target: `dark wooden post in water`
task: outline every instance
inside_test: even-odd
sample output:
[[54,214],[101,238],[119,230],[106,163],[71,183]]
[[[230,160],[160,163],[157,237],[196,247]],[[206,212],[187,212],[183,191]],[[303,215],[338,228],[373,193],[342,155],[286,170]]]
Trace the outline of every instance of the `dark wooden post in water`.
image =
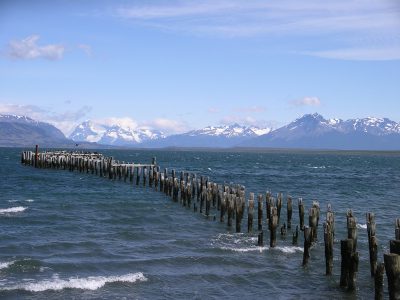
[[291,229],[292,212],[292,199],[289,195],[287,198],[287,228],[290,229]]
[[384,263],[381,263],[377,265],[376,270],[374,275],[375,295],[375,300],[383,300],[383,290],[384,278],[384,274],[385,268]]
[[313,207],[309,209],[309,227],[311,231],[311,242],[315,242],[317,239],[317,211],[315,207]]
[[298,243],[299,227],[297,224],[295,232],[293,233],[292,242],[293,245],[297,245]]
[[301,198],[299,198],[298,201],[299,214],[300,226],[300,230],[304,231],[304,206],[303,199]]
[[237,233],[241,232],[241,223],[243,215],[244,198],[240,197],[236,197],[236,202],[235,200],[236,206],[236,213],[235,211],[236,217],[236,231]]
[[329,203],[328,205],[328,209],[326,218],[326,222],[324,224],[324,237],[325,249],[326,271],[326,275],[330,275],[332,274],[333,264],[333,254],[334,232],[334,215],[331,209],[331,205]]
[[356,219],[353,215],[352,211],[348,209],[347,216],[347,221],[348,239],[344,240],[341,240],[341,259],[342,257],[341,266],[341,270],[340,287],[346,287],[350,290],[355,290],[355,285],[356,273],[358,270],[358,263],[359,259],[358,252],[356,252],[357,240],[357,236]]
[[260,194],[258,196],[258,206],[257,204],[258,212],[258,229],[259,231],[262,230],[263,211],[263,196],[264,195]]
[[263,236],[263,231],[261,230],[258,234],[258,246],[262,247],[264,245]]
[[375,236],[376,232],[376,227],[374,214],[372,213],[367,213],[366,215],[366,219],[368,238],[369,249],[370,267],[371,276],[374,277],[376,272],[377,264],[377,255],[378,249],[377,240]]
[[399,254],[391,253],[385,253],[384,256],[384,261],[385,267],[388,283],[389,299],[392,300],[397,299],[395,300],[400,299],[400,256]]
[[225,192],[219,191],[220,197],[221,197],[220,208],[220,222],[224,222],[224,217],[226,209],[227,203],[227,193]]
[[35,148],[35,154],[34,163],[34,167],[37,168],[38,166],[38,145],[36,145]]
[[228,204],[227,202],[228,211],[227,226],[230,227],[232,226],[232,222],[234,207],[234,201],[233,197],[235,197],[231,194],[228,194]]
[[254,207],[254,193],[250,193],[250,194],[248,202],[248,231],[249,233],[253,231],[253,225]]
[[278,223],[278,225],[280,221],[280,217],[282,205],[282,193],[280,192],[279,194],[278,192],[276,205],[277,209]]
[[270,247],[275,247],[276,245],[276,230],[278,226],[278,212],[276,207],[272,207],[271,210],[271,214],[269,222],[270,236]]
[[268,190],[266,193],[266,216],[267,222],[269,225],[269,221],[271,217],[271,194]]
[[303,257],[303,261],[302,265],[305,266],[309,263],[308,262],[310,255],[310,249],[312,241],[311,236],[311,228],[307,227],[304,227],[304,248]]

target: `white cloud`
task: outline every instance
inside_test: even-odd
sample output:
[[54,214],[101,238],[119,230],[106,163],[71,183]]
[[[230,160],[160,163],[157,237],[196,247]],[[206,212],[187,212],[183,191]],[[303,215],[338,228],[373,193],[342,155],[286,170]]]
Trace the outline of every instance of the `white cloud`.
[[83,51],[88,57],[92,57],[93,54],[91,46],[86,44],[79,44],[77,47]]
[[[384,37],[388,40],[399,37],[400,20],[399,15],[399,5],[397,1],[353,0],[322,1],[316,0],[301,1],[293,0],[270,1],[256,0],[229,0],[177,1],[172,0],[161,4],[137,4],[116,8],[114,15],[121,18],[128,19],[140,26],[148,26],[156,29],[177,31],[188,34],[217,36],[235,38],[260,36],[277,38],[298,37],[309,39],[311,43],[297,43],[302,45],[292,45],[288,52],[340,59],[358,59],[358,53],[366,60],[400,59],[393,53],[400,48],[399,44],[376,42],[379,38]],[[311,46],[315,48],[313,41],[317,37],[319,45],[330,45],[332,49],[303,49]],[[374,37],[367,42],[360,43],[357,39],[367,37]]]
[[186,122],[183,121],[164,118],[155,118],[155,119],[148,121],[143,122],[142,126],[146,126],[155,129],[159,130],[167,134],[173,134],[186,132],[189,128],[189,127]]
[[253,105],[255,106],[251,106],[235,108],[234,111],[245,113],[258,113],[265,112],[266,110],[266,108],[262,106],[261,106]]
[[135,129],[139,126],[137,122],[133,119],[129,117],[123,117],[119,118],[115,117],[112,117],[108,118],[96,120],[99,123],[109,126],[116,126],[114,125],[120,126],[126,128]]
[[84,106],[74,111],[69,110],[62,113],[55,112],[49,109],[42,108],[34,105],[24,105],[5,103],[0,103],[0,114],[9,114],[22,115],[27,116],[33,119],[38,121],[47,122],[55,126],[61,130],[66,135],[72,131],[78,122],[87,116],[91,109],[92,108],[88,106]]
[[314,97],[306,96],[308,97],[304,97],[304,98],[292,101],[291,104],[297,106],[319,106],[321,103],[320,99],[318,97]]
[[358,60],[362,61],[369,60],[400,60],[400,44],[398,47],[368,48],[356,48],[340,49],[323,51],[319,51],[304,53],[314,56],[333,59],[352,60]]
[[14,40],[9,42],[8,47],[8,54],[11,58],[18,59],[34,59],[41,58],[49,60],[57,60],[62,59],[65,49],[64,45],[55,44],[51,44],[39,46],[37,43],[40,37],[39,35],[32,35],[20,40]]

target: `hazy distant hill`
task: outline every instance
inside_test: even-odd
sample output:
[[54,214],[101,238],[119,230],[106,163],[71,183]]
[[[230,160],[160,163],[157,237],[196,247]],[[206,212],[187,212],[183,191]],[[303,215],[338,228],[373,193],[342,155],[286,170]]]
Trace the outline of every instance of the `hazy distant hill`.
[[48,147],[55,146],[73,145],[73,141],[67,139],[61,131],[52,125],[44,122],[39,122],[25,116],[11,115],[0,115],[0,146],[12,147],[25,146],[31,146],[37,144]]
[[332,149],[367,150],[400,150],[400,124],[385,118],[374,118],[372,117],[360,119],[340,120],[342,119],[324,119],[320,114],[307,114],[291,123],[268,133],[239,145],[243,147],[261,147],[284,148]]

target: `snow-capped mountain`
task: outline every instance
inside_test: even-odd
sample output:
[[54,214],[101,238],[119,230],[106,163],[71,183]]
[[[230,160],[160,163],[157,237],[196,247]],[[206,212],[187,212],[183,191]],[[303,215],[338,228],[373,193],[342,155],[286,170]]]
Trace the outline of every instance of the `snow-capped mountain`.
[[190,131],[184,134],[186,135],[193,136],[205,135],[212,136],[224,136],[228,138],[237,137],[253,137],[261,135],[266,134],[271,131],[271,128],[261,128],[253,126],[252,127],[240,125],[236,123],[231,125],[213,126],[209,126],[202,129]]
[[47,123],[34,120],[26,116],[16,115],[0,115],[0,146],[32,146],[36,144],[43,146],[48,146],[71,145],[73,142],[68,140],[61,131],[52,125]]
[[135,128],[134,129],[128,126],[123,126],[119,124],[110,125],[100,124],[90,121],[85,121],[76,127],[69,137],[70,138],[75,141],[97,142],[97,143],[106,145],[125,146],[132,146],[137,145],[149,140],[165,138],[162,132],[143,127]]
[[400,149],[400,124],[385,118],[379,118],[369,117],[361,119],[351,119],[347,120],[335,119],[327,119],[316,113],[314,114],[307,114],[287,125],[270,132],[270,133],[253,139],[249,142],[250,146],[261,147],[290,148],[318,148],[341,149],[367,149],[371,150],[378,149]]
[[270,132],[271,128],[261,128],[253,126],[245,126],[237,124],[231,124],[233,125],[211,126],[196,130],[193,130],[182,134],[178,134],[169,136],[164,139],[161,139],[144,143],[144,146],[149,147],[205,147],[222,148],[233,147],[240,143],[250,139]]

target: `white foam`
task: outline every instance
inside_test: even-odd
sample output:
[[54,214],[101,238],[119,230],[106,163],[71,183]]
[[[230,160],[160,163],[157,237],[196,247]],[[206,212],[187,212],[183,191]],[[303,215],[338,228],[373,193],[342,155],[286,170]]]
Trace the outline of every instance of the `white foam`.
[[102,287],[108,283],[119,282],[128,282],[132,283],[138,281],[145,281],[148,279],[140,272],[136,273],[130,273],[125,275],[117,276],[92,276],[85,278],[78,278],[60,279],[56,276],[49,280],[45,280],[37,282],[33,282],[20,284],[10,287],[3,288],[3,290],[24,290],[34,292],[42,292],[48,290],[60,290],[68,288],[73,289],[94,290],[98,289]]
[[367,229],[367,224],[357,224],[357,228],[362,229]]
[[291,254],[297,252],[304,252],[304,249],[302,247],[292,246],[287,246],[279,247],[280,246],[273,248],[277,250],[278,250],[284,253]]
[[14,200],[8,200],[8,202],[12,203],[17,202],[20,200],[16,200],[12,199]]
[[34,202],[34,200],[32,199],[28,199],[24,201],[28,202]]
[[236,248],[232,247],[222,247],[219,249],[223,250],[227,250],[237,252],[246,252],[257,251],[261,252],[270,248],[268,247],[253,246],[253,247]]
[[22,212],[26,210],[28,208],[26,207],[19,206],[17,207],[13,207],[4,209],[0,209],[0,214],[15,213]]
[[9,267],[11,265],[15,263],[15,261],[11,261],[7,262],[0,262],[0,269],[4,269]]

